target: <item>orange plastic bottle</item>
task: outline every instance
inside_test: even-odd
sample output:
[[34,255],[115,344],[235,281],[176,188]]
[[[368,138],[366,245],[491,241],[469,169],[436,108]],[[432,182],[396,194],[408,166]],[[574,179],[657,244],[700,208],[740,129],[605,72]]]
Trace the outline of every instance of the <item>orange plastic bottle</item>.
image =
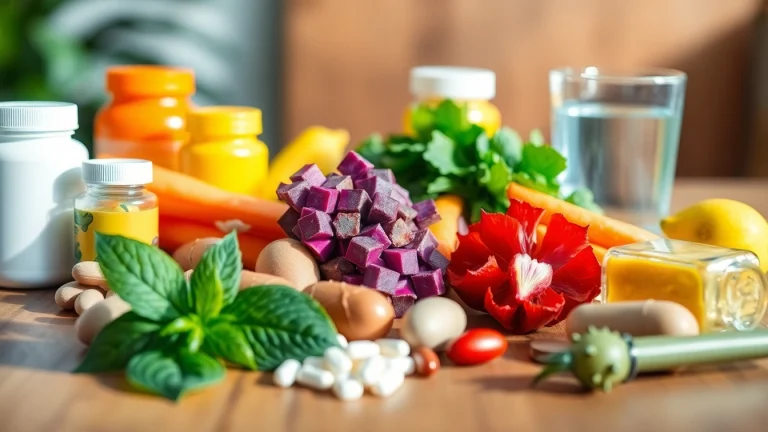
[[107,72],[106,87],[112,97],[111,101],[100,110],[95,118],[94,137],[94,151],[97,158],[109,157],[143,159],[152,161],[156,165],[175,170],[179,168],[179,152],[187,140],[186,125],[186,114],[192,106],[190,99],[195,90],[194,73],[188,69],[160,66],[136,65],[111,67]]

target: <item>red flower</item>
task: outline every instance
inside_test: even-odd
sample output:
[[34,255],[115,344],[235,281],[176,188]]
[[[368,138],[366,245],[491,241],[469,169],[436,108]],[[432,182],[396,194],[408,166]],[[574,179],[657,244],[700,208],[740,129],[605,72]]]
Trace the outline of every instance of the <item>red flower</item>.
[[483,212],[480,222],[470,226],[468,235],[459,235],[459,246],[452,256],[448,271],[448,278],[458,295],[469,307],[487,312],[505,328],[516,333],[528,333],[541,327],[554,325],[563,320],[575,306],[593,300],[600,292],[601,269],[587,238],[587,228],[569,222],[560,214],[553,215],[541,243],[537,243],[536,228],[544,211],[524,202],[513,200],[506,214],[491,214]]

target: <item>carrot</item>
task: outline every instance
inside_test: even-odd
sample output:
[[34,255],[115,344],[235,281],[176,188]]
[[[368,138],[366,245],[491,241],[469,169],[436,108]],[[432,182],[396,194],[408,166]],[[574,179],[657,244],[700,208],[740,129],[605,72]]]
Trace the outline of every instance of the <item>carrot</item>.
[[[184,244],[199,238],[212,237],[222,237],[226,234],[211,224],[200,223],[168,217],[161,217],[159,229],[159,247],[169,253],[172,253]],[[238,236],[238,241],[241,252],[244,267],[251,270],[255,269],[255,264],[259,254],[262,250],[271,240],[259,238],[249,233],[240,233]]]
[[161,216],[182,219],[212,226],[216,222],[232,220],[239,220],[251,227],[252,233],[262,238],[272,240],[286,237],[276,222],[288,208],[285,204],[241,194],[228,192],[187,175],[156,166],[154,166],[153,182],[147,187],[158,196]]
[[[607,251],[606,249],[600,246],[593,244],[591,244],[594,254],[597,258],[598,262],[602,264],[605,255]],[[546,233],[547,229],[546,225],[540,223],[537,227],[537,241],[540,245],[542,239]]]
[[453,195],[442,195],[434,201],[441,220],[429,227],[430,231],[434,234],[438,241],[438,251],[450,259],[452,252],[454,252],[458,246],[458,237],[457,237],[459,218],[461,217],[463,209],[463,202],[460,197]]
[[590,242],[606,248],[650,240],[658,237],[654,234],[628,223],[595,213],[554,197],[527,188],[515,183],[511,183],[507,191],[509,198],[527,202],[533,206],[545,209],[541,222],[547,225],[553,214],[560,213],[569,221],[584,226],[588,226],[588,234]]

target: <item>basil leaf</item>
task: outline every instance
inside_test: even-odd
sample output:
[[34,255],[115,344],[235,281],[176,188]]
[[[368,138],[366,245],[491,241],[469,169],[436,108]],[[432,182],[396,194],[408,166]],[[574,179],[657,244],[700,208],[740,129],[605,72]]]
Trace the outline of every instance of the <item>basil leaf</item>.
[[509,167],[515,167],[521,160],[523,156],[522,154],[523,144],[522,140],[518,133],[507,127],[503,127],[496,132],[490,143],[490,147],[491,151],[500,154]]
[[120,236],[96,233],[96,250],[100,267],[111,289],[130,305],[136,314],[152,320],[161,321],[175,319],[183,313],[189,312],[188,286],[178,265],[172,258],[156,247],[131,239]]
[[337,345],[336,331],[325,310],[312,298],[289,287],[277,285],[267,285],[240,291],[234,302],[223,310],[222,314],[232,315],[243,332],[254,354],[254,359],[259,370],[273,370],[285,360],[291,358],[302,360],[308,356],[321,356],[326,348]]
[[240,280],[242,269],[242,257],[237,240],[237,232],[233,231],[225,236],[222,240],[205,252],[215,255],[216,259],[216,267],[223,290],[223,305],[231,303],[236,296],[239,290]]
[[158,350],[149,350],[136,355],[128,363],[126,371],[128,381],[136,387],[165,397],[172,400],[177,400],[187,392],[214,384],[219,382],[224,378],[226,371],[223,365],[215,359],[201,352],[192,353],[187,350],[182,350],[176,353],[169,353]]
[[209,318],[216,317],[219,313],[224,305],[223,300],[223,289],[217,268],[217,255],[212,251],[213,247],[206,251],[200,261],[195,268],[190,279],[191,291],[195,313],[204,321]]
[[92,341],[85,358],[79,366],[75,369],[74,373],[95,373],[117,371],[125,368],[130,358],[147,347],[156,332],[160,329],[160,324],[146,319],[129,310],[103,328]]
[[523,158],[518,166],[518,170],[531,174],[538,173],[542,175],[548,180],[553,180],[566,169],[566,160],[558,151],[551,147],[547,146],[537,146],[530,144],[526,144],[523,148]]
[[193,331],[200,326],[199,321],[196,316],[194,318],[187,316],[182,316],[172,321],[166,325],[160,330],[159,335],[162,336],[167,336],[180,333],[185,333]]
[[424,160],[429,163],[443,175],[452,174],[460,175],[466,172],[466,169],[457,165],[457,153],[456,143],[446,135],[438,131],[433,131],[432,140],[427,144],[427,148],[423,155]]
[[[222,358],[231,363],[251,369],[256,369],[253,350],[246,339],[242,329],[228,320],[218,320],[205,327],[205,336],[203,344],[203,350],[212,356]],[[234,317],[231,317],[231,321],[234,321]]]

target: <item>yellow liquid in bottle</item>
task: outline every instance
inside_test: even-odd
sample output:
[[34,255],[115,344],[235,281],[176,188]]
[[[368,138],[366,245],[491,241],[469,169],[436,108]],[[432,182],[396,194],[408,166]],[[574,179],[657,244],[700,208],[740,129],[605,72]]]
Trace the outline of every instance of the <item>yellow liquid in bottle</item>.
[[114,208],[91,211],[75,209],[75,257],[78,261],[92,261],[96,259],[95,240],[95,233],[120,235],[153,245],[158,245],[159,221],[158,207],[144,210],[140,210],[133,206],[122,204]]

